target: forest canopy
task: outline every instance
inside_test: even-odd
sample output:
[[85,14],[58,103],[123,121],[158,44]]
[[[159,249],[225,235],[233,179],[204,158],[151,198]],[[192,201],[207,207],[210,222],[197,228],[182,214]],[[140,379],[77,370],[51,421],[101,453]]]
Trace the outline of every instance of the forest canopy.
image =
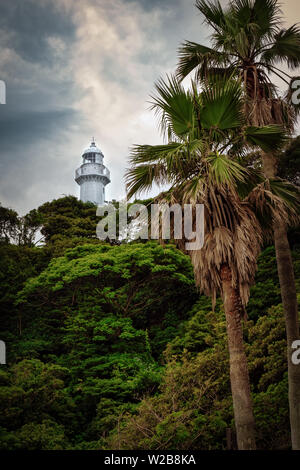
[[[47,242],[37,246],[11,243],[4,239],[0,245],[1,307],[1,337],[7,344],[7,366],[1,367],[1,417],[0,440],[2,449],[83,449],[134,448],[226,449],[226,429],[234,430],[226,346],[224,310],[219,299],[213,313],[210,299],[199,295],[194,283],[193,271],[190,259],[170,243],[162,246],[155,242],[124,243],[117,247],[88,237],[68,236],[55,221],[54,207],[69,220],[69,225],[80,226],[87,213],[91,214],[91,235],[97,221],[89,204],[76,203],[72,212],[73,198],[67,197],[44,205],[46,217]],[[289,444],[287,385],[284,350],[285,336],[274,248],[270,245],[260,256],[256,281],[247,310],[249,320],[245,332],[260,447],[286,448]],[[299,280],[300,263],[299,247],[295,244],[293,253],[296,276]]]

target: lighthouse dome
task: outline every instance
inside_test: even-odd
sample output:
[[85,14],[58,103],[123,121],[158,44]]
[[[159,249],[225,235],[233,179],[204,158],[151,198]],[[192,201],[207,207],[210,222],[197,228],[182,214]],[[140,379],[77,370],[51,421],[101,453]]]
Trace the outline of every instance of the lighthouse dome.
[[94,154],[99,154],[103,155],[102,151],[98,148],[94,140],[93,138],[89,146],[85,149],[84,150],[82,156],[84,156],[91,153]]
[[104,204],[105,200],[105,186],[110,183],[110,173],[103,163],[103,159],[104,157],[102,152],[96,145],[94,138],[93,137],[90,145],[83,151],[82,158],[82,163],[80,167],[75,170],[75,180],[80,187],[80,200],[84,202],[92,202],[93,204],[100,205]]

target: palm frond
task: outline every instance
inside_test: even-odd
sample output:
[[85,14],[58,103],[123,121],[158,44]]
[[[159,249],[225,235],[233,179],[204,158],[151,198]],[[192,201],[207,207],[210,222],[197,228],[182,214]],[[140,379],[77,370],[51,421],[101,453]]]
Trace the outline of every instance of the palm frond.
[[204,196],[205,192],[206,184],[207,184],[206,175],[195,175],[194,177],[184,181],[179,182],[175,188],[176,193],[182,201],[184,203],[189,203],[194,204],[198,202],[201,202]]
[[281,223],[291,226],[299,224],[299,193],[294,186],[293,190],[288,183],[284,181],[275,180],[269,179],[271,180],[266,180],[259,184],[250,192],[245,200],[250,204],[264,230],[264,235],[267,240],[271,241],[273,236],[274,228],[274,224]]
[[211,76],[208,82],[206,80],[202,95],[203,109],[201,113],[201,121],[202,127],[206,129],[217,128],[222,130],[235,128],[239,126],[243,123],[243,117],[241,97],[242,91],[239,81],[233,80],[224,80],[217,77],[213,80]]
[[208,24],[213,28],[217,30],[223,26],[225,20],[224,16],[224,12],[220,3],[218,0],[214,1],[200,0],[196,0],[195,5],[204,17],[204,22]]
[[264,36],[270,37],[278,31],[278,26],[280,23],[280,15],[281,11],[277,0],[235,0],[231,4],[235,20],[241,27],[245,27],[252,32],[254,37],[260,38]]
[[132,146],[131,150],[130,159],[130,163],[135,165],[140,164],[147,163],[151,163],[165,160],[169,155],[169,157],[176,156],[183,156],[185,148],[185,144],[176,142],[169,142],[168,144],[162,145],[150,146],[152,145],[136,145]]
[[173,142],[163,145],[149,146],[151,145],[134,145],[131,150],[130,159],[131,167],[126,174],[127,187],[129,191],[128,196],[130,197],[137,193],[148,189],[154,181],[158,184],[169,183],[175,183],[179,181],[184,180],[201,171],[201,154],[204,153],[205,146],[205,142],[196,139],[191,141],[177,142]]
[[227,72],[226,65],[228,61],[227,58],[227,54],[223,53],[202,45],[195,43],[196,42],[185,41],[178,50],[179,55],[179,59],[176,74],[179,80],[182,80],[193,71],[197,68],[197,75],[199,79],[207,77],[213,67],[215,74],[218,70],[223,74]]
[[292,69],[297,68],[300,64],[300,29],[297,25],[293,25],[287,29],[283,29],[275,35],[275,41],[272,46],[262,53],[261,62],[271,65],[280,62],[285,63]]
[[246,168],[242,166],[237,162],[228,158],[227,156],[214,153],[208,156],[207,160],[209,163],[209,174],[211,182],[218,185],[224,185],[235,186],[237,182],[246,182],[249,172]]
[[274,36],[280,26],[282,22],[281,17],[282,12],[279,5],[278,0],[265,0],[263,1],[259,0],[255,0],[253,6],[254,21],[259,25],[260,36],[265,36],[270,39]]
[[182,137],[191,132],[194,126],[195,117],[193,101],[191,95],[185,91],[183,87],[177,79],[173,76],[167,76],[167,80],[160,79],[155,85],[157,93],[156,95],[151,97],[153,101],[151,107],[159,117],[161,130],[164,135],[174,135],[175,138]]
[[242,200],[246,199],[253,189],[263,182],[265,179],[264,177],[261,169],[247,167],[247,178],[243,181],[236,180],[236,189],[238,194],[241,199]]
[[275,125],[268,125],[270,126],[256,127],[247,127],[245,130],[245,139],[247,143],[251,146],[258,147],[267,152],[277,151],[283,146],[286,141],[286,135],[284,130],[281,126]]
[[140,193],[144,191],[149,191],[154,183],[159,185],[168,182],[167,173],[165,168],[162,164],[158,163],[159,164],[146,164],[132,167],[128,169],[125,176],[127,184],[126,186],[127,190],[127,195],[128,199],[134,195]]
[[285,205],[300,215],[300,191],[298,187],[287,181],[278,178],[269,180],[270,190],[283,201]]
[[[256,217],[247,204],[241,204],[235,192],[228,188],[215,188],[209,185],[205,190],[202,202],[205,207],[205,236],[203,249],[189,252],[194,268],[196,283],[206,295],[212,295],[214,304],[217,292],[222,292],[222,288],[220,276],[220,268],[225,261],[231,268],[233,275],[233,283],[239,290],[243,305],[247,304],[250,287],[254,281],[256,266],[256,258],[260,250],[262,239],[261,228]],[[183,247],[184,243],[180,242],[179,247]]]

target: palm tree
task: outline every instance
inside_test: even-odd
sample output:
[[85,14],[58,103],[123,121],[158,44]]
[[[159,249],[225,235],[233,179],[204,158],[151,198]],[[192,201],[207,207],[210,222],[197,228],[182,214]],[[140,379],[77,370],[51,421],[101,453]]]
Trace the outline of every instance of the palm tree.
[[[289,86],[293,78],[282,68],[284,64],[287,68],[294,69],[300,65],[300,29],[296,24],[282,29],[282,19],[278,0],[233,0],[224,11],[218,1],[196,0],[196,6],[204,16],[204,20],[214,30],[211,37],[213,48],[186,41],[179,50],[179,63],[177,71],[178,76],[181,80],[194,70],[199,81],[213,73],[234,74],[243,81],[245,96],[244,112],[249,125],[262,126],[270,124],[283,124],[291,133],[296,117],[295,109],[285,100],[278,96],[276,88],[272,83],[270,75],[274,74]],[[287,220],[282,219],[274,221],[273,232],[281,291],[286,323],[289,385],[289,399],[292,445],[293,449],[300,449],[300,368],[291,362],[293,342],[299,339],[299,318],[293,264],[287,234]],[[276,178],[277,160],[273,152],[262,152],[262,159],[265,178],[271,180]]]
[[[186,92],[180,83],[173,77],[166,81],[160,80],[156,86],[157,94],[153,99],[153,107],[160,116],[161,129],[168,138],[168,144],[154,146],[146,145],[135,145],[131,153],[131,166],[127,173],[128,197],[152,187],[153,183],[166,183],[170,185],[170,189],[159,196],[158,200],[172,204],[204,204],[205,234],[203,249],[188,252],[194,267],[196,283],[201,291],[215,299],[218,292],[222,295],[226,317],[230,363],[230,375],[236,431],[239,449],[255,449],[255,432],[247,362],[243,344],[242,320],[245,306],[248,300],[250,287],[254,280],[256,268],[256,261],[262,239],[260,225],[248,202],[242,202],[237,191],[238,184],[245,183],[251,176],[250,170],[242,166],[233,159],[232,152],[242,152],[246,145],[258,147],[266,151],[271,151],[277,148],[283,139],[282,130],[276,126],[267,126],[263,128],[245,126],[243,118],[241,88],[238,82],[217,80],[214,84],[206,83],[200,93],[194,83],[192,91]],[[178,247],[184,250],[186,239],[176,240]]]

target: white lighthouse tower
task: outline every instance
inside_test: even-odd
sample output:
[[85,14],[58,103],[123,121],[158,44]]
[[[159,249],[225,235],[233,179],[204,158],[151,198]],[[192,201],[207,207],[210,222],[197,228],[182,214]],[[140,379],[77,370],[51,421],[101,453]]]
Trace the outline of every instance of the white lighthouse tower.
[[85,149],[82,155],[83,161],[82,165],[75,171],[75,180],[80,186],[80,200],[84,202],[91,202],[98,205],[104,204],[105,198],[105,187],[110,181],[110,171],[104,166],[103,161],[104,156],[100,149],[97,147],[93,138],[89,147]]

